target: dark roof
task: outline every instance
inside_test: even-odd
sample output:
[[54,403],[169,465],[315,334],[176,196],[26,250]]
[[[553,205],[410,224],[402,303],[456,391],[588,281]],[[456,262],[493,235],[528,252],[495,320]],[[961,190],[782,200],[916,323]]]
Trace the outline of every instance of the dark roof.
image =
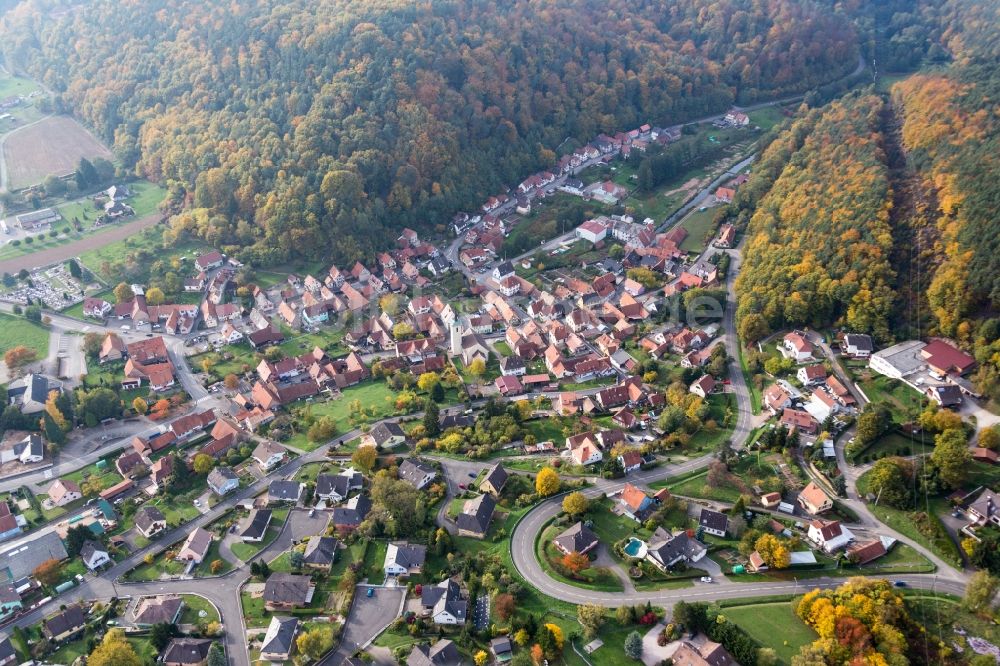
[[327,496],[334,493],[342,497],[346,497],[352,489],[361,487],[363,479],[363,474],[356,472],[350,475],[346,474],[321,474],[317,476],[316,483],[316,495],[321,496]]
[[853,346],[860,351],[873,351],[873,345],[871,337],[866,334],[845,334],[845,345]]
[[447,639],[441,639],[433,645],[421,644],[415,646],[406,660],[406,666],[460,666],[463,662],[461,655],[453,642]]
[[400,543],[390,545],[395,547],[395,555],[394,562],[400,566],[409,569],[417,567],[422,567],[426,558],[426,546],[418,544]]
[[371,510],[372,504],[370,499],[363,495],[359,495],[352,498],[342,507],[335,508],[332,513],[332,521],[334,525],[345,525],[356,526],[360,524]]
[[134,523],[141,531],[146,531],[157,521],[166,521],[164,514],[158,508],[151,506],[142,506],[136,513],[134,517]]
[[174,638],[169,643],[163,653],[163,661],[167,663],[196,664],[206,659],[213,640],[209,639],[179,638]]
[[509,475],[499,462],[492,466],[489,470],[484,478],[482,483],[488,482],[499,492],[504,486],[509,476]]
[[398,477],[416,487],[427,475],[436,476],[436,469],[429,465],[417,459],[409,458],[401,463],[398,469]]
[[80,606],[74,605],[44,621],[44,628],[47,634],[51,636],[57,636],[77,630],[83,627],[85,622],[85,616]]
[[266,603],[293,604],[306,605],[311,585],[311,576],[277,572],[271,574],[266,581],[263,594],[263,598]]
[[9,637],[3,637],[0,641],[0,662],[4,662],[8,659],[17,655]]
[[322,566],[328,566],[334,562],[338,545],[337,539],[332,537],[318,535],[310,537],[303,555],[304,555],[303,561],[307,564]]
[[681,557],[690,558],[704,549],[703,545],[688,536],[686,530],[672,536],[662,528],[658,528],[648,543],[649,553],[663,565],[668,566],[675,560]]
[[11,581],[17,582],[31,575],[38,564],[50,559],[61,560],[67,559],[68,555],[64,545],[58,534],[53,531],[44,533],[29,541],[9,546],[0,551],[0,579],[5,572]]
[[485,534],[489,527],[496,504],[492,496],[488,494],[483,494],[474,499],[467,501],[465,508],[456,518],[456,525],[462,530],[479,534]]
[[454,427],[462,427],[462,428],[471,426],[475,423],[475,419],[471,415],[457,414],[452,415],[443,415],[440,420],[440,425],[442,429],[446,429]]
[[423,586],[421,594],[421,604],[426,608],[432,608],[433,615],[442,612],[447,612],[463,623],[467,614],[468,601],[462,598],[461,588],[457,582],[452,579],[448,579],[434,586]]
[[704,507],[701,512],[699,522],[700,526],[707,528],[725,532],[728,527],[728,517],[724,514]]
[[92,540],[87,540],[80,549],[80,556],[84,561],[89,562],[93,556],[95,554],[99,552],[108,553],[107,549],[102,545]]
[[271,519],[272,510],[264,509],[259,510],[252,510],[240,532],[241,538],[257,539],[262,538]]
[[501,276],[510,274],[515,272],[514,267],[511,261],[507,260],[502,262],[496,266],[495,270]]
[[519,355],[511,355],[513,356],[502,357],[499,362],[502,373],[504,371],[509,371],[527,367],[524,361]]
[[588,548],[592,544],[598,540],[597,535],[588,528],[581,522],[577,522],[556,537],[554,541],[567,552],[582,552]]
[[497,655],[510,652],[512,651],[512,646],[510,640],[507,636],[500,636],[491,640],[490,645],[493,652]]
[[294,617],[286,617],[272,616],[270,624],[261,645],[261,652],[269,654],[286,654],[290,652],[298,625],[298,619]]
[[284,501],[297,501],[301,493],[302,485],[300,482],[287,480],[275,479],[270,482],[268,489],[268,498]]
[[370,431],[369,435],[377,444],[381,446],[392,437],[405,437],[405,433],[399,424],[394,422],[381,422]]
[[180,597],[173,596],[171,597],[161,597],[147,598],[141,602],[136,613],[135,621],[139,624],[151,625],[165,622],[172,623],[177,617],[183,603]]

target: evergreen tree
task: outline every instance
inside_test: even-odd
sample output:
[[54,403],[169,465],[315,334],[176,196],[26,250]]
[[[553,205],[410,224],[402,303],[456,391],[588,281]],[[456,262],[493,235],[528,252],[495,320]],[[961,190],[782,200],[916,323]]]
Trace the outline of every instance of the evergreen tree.
[[[440,411],[437,403],[432,397],[425,402],[424,409],[423,423],[426,436],[431,437],[437,437],[440,433]],[[439,387],[440,383],[435,385]]]

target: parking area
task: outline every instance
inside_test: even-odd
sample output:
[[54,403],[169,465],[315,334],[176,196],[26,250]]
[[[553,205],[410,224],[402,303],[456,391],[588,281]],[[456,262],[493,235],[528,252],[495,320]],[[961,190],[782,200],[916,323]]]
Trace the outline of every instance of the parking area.
[[374,588],[373,596],[367,597],[367,586],[359,586],[351,610],[344,628],[340,648],[319,663],[323,666],[332,666],[340,664],[377,635],[397,617],[406,588]]

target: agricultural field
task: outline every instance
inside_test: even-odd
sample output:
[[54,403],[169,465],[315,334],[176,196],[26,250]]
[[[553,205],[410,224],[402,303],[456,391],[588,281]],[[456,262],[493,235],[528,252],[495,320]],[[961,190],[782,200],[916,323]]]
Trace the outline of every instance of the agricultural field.
[[713,221],[717,211],[712,207],[708,207],[705,211],[695,210],[687,216],[681,224],[689,233],[680,246],[681,251],[698,253],[705,249],[715,231]]
[[80,159],[100,157],[111,159],[112,153],[76,121],[69,117],[59,116],[49,118],[10,134],[3,147],[3,158],[6,164],[8,181],[7,186],[11,189],[23,188],[41,182],[47,175],[61,175],[74,171]]
[[793,612],[791,602],[781,602],[731,607],[724,608],[723,613],[727,618],[742,628],[763,646],[774,648],[780,664],[790,664],[793,656],[797,655],[801,647],[814,641],[817,637],[816,633],[802,622]]
[[0,314],[0,355],[14,347],[23,345],[36,351],[39,359],[45,358],[48,352],[49,331],[45,327],[22,318],[4,314]]

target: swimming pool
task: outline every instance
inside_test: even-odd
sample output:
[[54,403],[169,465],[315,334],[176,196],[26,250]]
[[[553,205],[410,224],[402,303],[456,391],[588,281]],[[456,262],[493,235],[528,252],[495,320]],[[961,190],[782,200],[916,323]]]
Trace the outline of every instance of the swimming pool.
[[635,537],[631,537],[623,550],[629,557],[636,558],[642,558],[645,556],[647,548],[645,543],[641,540]]

